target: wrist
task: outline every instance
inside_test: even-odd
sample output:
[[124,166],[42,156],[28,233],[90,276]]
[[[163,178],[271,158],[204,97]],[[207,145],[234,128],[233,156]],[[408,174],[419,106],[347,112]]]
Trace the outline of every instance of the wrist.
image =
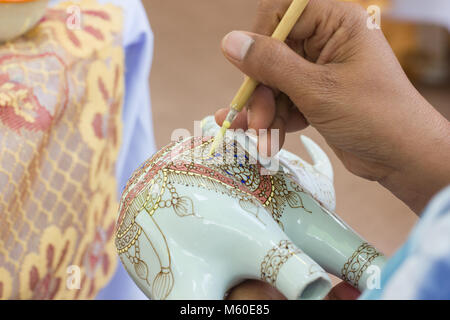
[[387,189],[394,195],[403,202],[414,212],[419,216],[421,215],[424,208],[435,194],[440,190],[445,187],[446,183],[438,183],[430,177],[425,177],[427,181],[422,180],[418,186],[417,179],[411,175],[405,175],[400,172],[397,172],[379,181],[380,184]]
[[408,120],[409,129],[403,129],[402,137],[400,141],[399,149],[402,156],[397,167],[387,176],[378,181],[385,187],[412,209],[415,213],[419,215],[430,200],[436,193],[450,183],[450,123],[430,105],[426,102],[425,108],[422,103],[421,111],[414,114],[410,121]]

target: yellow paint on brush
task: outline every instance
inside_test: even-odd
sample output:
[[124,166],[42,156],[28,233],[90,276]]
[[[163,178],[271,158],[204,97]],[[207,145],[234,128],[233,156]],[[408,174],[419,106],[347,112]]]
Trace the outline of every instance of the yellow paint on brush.
[[225,120],[223,123],[222,128],[229,129],[231,125],[231,123],[230,122]]
[[224,121],[224,122],[221,128],[217,133],[214,139],[210,150],[209,155],[212,156],[219,145],[221,143],[226,131],[231,125],[232,124],[228,121]]

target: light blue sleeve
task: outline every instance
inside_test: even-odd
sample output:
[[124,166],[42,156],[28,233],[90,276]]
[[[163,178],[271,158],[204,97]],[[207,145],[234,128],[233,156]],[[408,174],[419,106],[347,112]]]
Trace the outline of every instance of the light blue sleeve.
[[149,76],[153,55],[153,50],[154,38],[144,8],[139,0],[102,0],[101,2],[109,2],[121,6],[124,11],[124,20],[123,43],[125,54],[125,93],[122,117],[123,121],[123,130],[121,150],[116,165],[116,174],[119,184],[119,195],[125,186],[128,179],[136,168],[156,151],[153,131],[149,85]]
[[421,218],[411,233],[407,241],[401,248],[389,261],[381,272],[381,284],[379,289],[366,290],[359,299],[400,299],[404,300],[413,299],[450,299],[450,185],[432,199],[426,208]]
[[[99,0],[104,3],[109,2],[122,7],[124,15],[123,45],[125,53],[125,93],[122,118],[123,124],[122,147],[116,165],[116,176],[118,183],[118,197],[122,192],[128,179],[136,168],[156,151],[153,131],[149,85],[149,76],[153,55],[153,48],[154,38],[144,8],[139,0]],[[146,299],[145,295],[140,291],[119,261],[117,270],[109,284],[98,294],[97,299]]]

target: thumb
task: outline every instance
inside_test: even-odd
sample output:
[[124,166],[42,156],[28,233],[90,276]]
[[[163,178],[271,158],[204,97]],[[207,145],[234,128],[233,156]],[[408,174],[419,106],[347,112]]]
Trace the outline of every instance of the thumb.
[[[248,32],[234,31],[226,35],[222,42],[222,49],[226,58],[242,71],[250,77],[270,87],[279,89],[285,93],[294,101],[301,97],[303,93],[311,92],[311,85],[320,85],[320,74],[326,73],[326,67],[322,65],[317,65],[308,61],[295,52],[287,45],[283,42],[273,38]],[[314,77],[319,77],[316,79],[311,79]]]

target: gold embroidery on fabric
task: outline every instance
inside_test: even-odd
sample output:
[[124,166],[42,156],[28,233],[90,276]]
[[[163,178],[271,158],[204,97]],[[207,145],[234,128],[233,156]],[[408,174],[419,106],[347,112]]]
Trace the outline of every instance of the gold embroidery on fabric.
[[[115,163],[121,143],[121,118],[124,89],[124,58],[122,46],[122,10],[110,4],[100,4],[92,0],[77,1],[83,17],[82,29],[73,31],[66,27],[67,9],[73,2],[64,2],[48,10],[43,20],[26,35],[0,46],[0,186],[0,298],[49,299],[93,298],[112,276],[117,262],[113,239],[117,205],[117,193],[115,177]],[[68,266],[80,267],[80,289],[69,290],[66,285]]]
[[12,279],[11,275],[7,269],[0,267],[0,299],[8,299],[11,297],[12,285]]

